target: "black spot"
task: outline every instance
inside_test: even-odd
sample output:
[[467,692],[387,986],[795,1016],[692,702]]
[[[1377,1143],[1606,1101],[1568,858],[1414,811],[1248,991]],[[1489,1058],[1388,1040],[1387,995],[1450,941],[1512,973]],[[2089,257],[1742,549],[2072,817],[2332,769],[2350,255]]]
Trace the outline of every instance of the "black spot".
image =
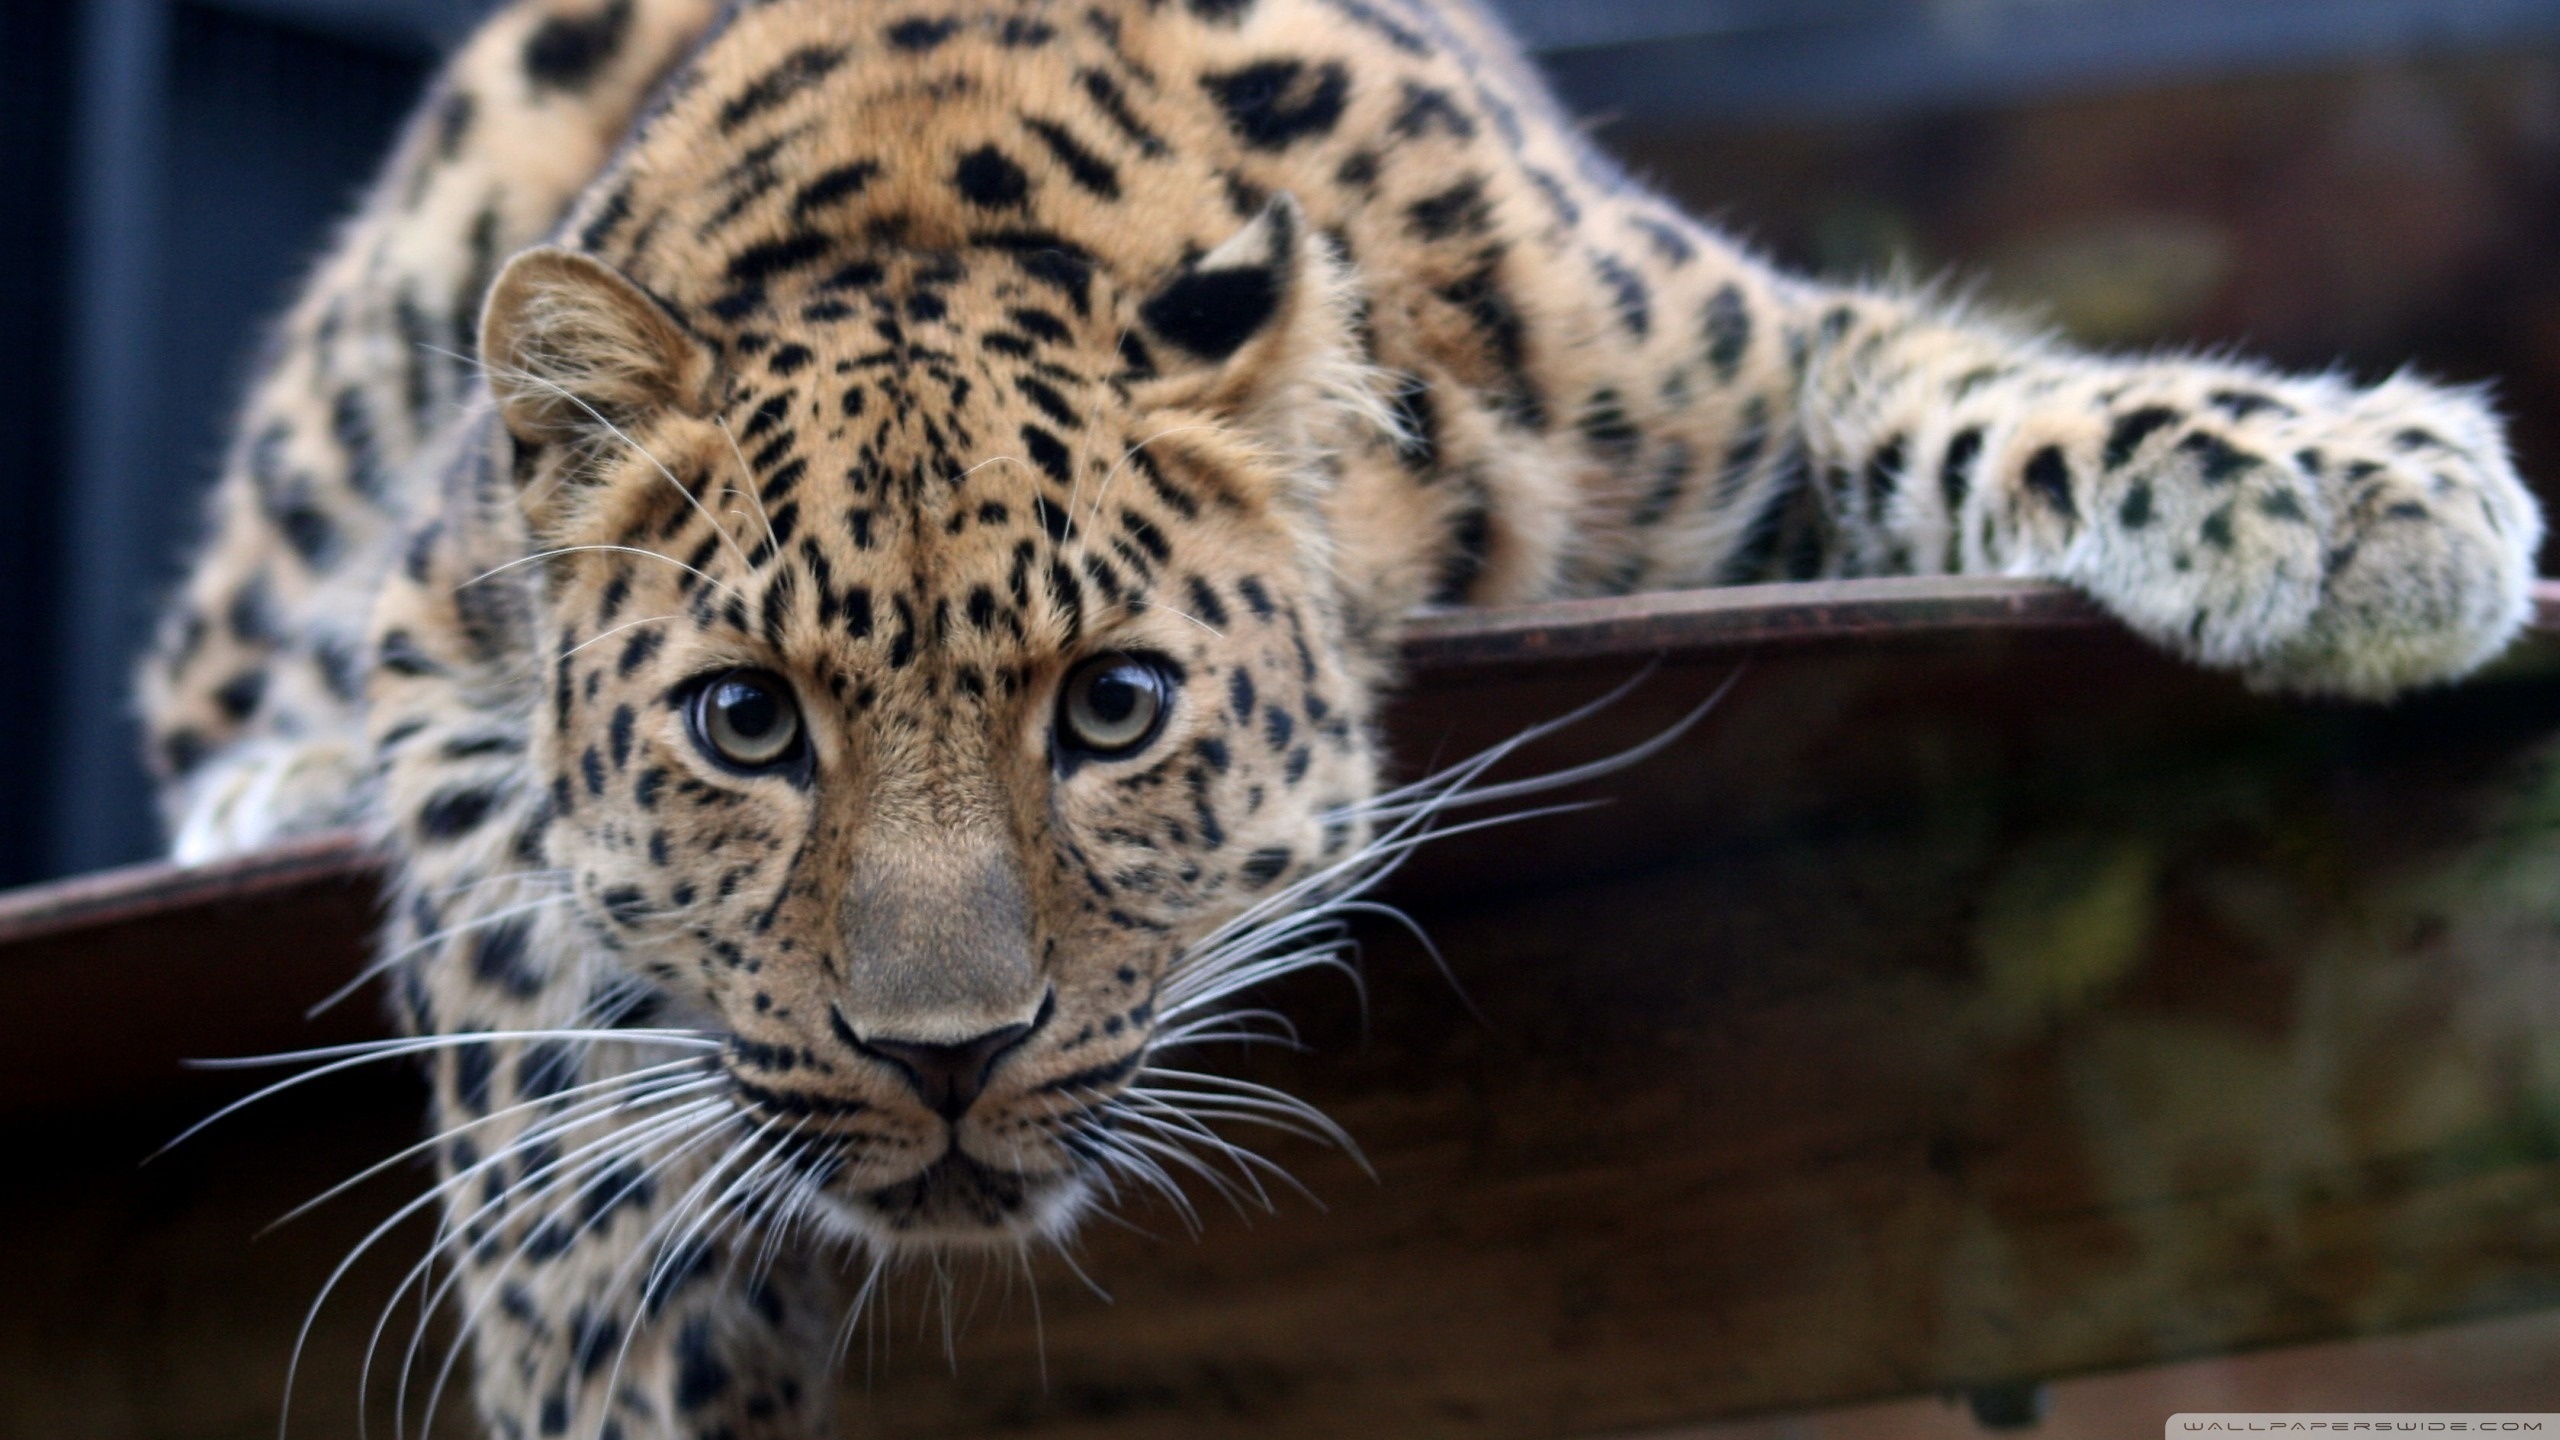
[[1019,392],[1056,423],[1072,428],[1080,425],[1080,418],[1074,409],[1055,388],[1040,380],[1027,376],[1017,378],[1016,385]]
[[494,1060],[487,1044],[465,1043],[453,1048],[456,1101],[468,1114],[481,1115],[488,1112]]
[[234,675],[214,691],[214,700],[226,717],[236,722],[245,720],[257,709],[265,693],[268,678],[263,671],[250,670]]
[[1483,496],[1478,493],[1467,507],[1459,511],[1450,522],[1447,550],[1441,560],[1433,594],[1434,603],[1460,606],[1468,601],[1472,588],[1488,566],[1492,540],[1491,518]]
[[616,668],[619,675],[627,677],[650,660],[662,644],[662,632],[650,625],[643,625],[625,642],[617,661]]
[[[1024,424],[1020,432],[1034,462],[1059,485],[1070,486],[1073,480],[1072,458],[1068,448],[1053,435],[1038,426]],[[1065,536],[1052,524],[1052,537],[1063,540]]]
[[841,47],[811,46],[798,48],[724,104],[718,116],[718,126],[724,134],[732,132],[748,120],[779,105],[818,82],[842,64],[847,52]]
[[2110,471],[2118,469],[2127,463],[2145,440],[2158,431],[2182,420],[2180,412],[2162,405],[2139,408],[2119,417],[2111,428],[2103,453],[2103,466]]
[[1111,77],[1099,70],[1088,69],[1080,72],[1078,78],[1088,96],[1121,133],[1149,157],[1157,157],[1169,152],[1166,143],[1142,123],[1131,110],[1121,89]]
[[733,256],[726,268],[727,279],[743,286],[760,286],[774,276],[806,265],[824,257],[831,243],[825,234],[803,231],[750,246]]
[[1078,186],[1102,198],[1116,200],[1121,196],[1116,169],[1081,143],[1073,134],[1054,122],[1025,118],[1024,125],[1040,138]]
[[1640,275],[1622,261],[1612,255],[1595,253],[1591,258],[1596,273],[1602,282],[1612,293],[1621,325],[1636,339],[1642,340],[1650,334],[1652,294]]
[[172,775],[183,776],[193,771],[207,759],[212,748],[201,732],[181,727],[161,739],[161,747],[164,764]]
[[1940,468],[1940,486],[1947,516],[1952,520],[1962,511],[1971,482],[1972,470],[1983,449],[1984,433],[1978,426],[1957,433],[1949,443]]
[[2209,514],[2200,527],[2199,537],[2203,542],[2225,551],[2232,550],[2235,542],[2232,507],[2228,503]]
[[1230,357],[1275,315],[1281,294],[1278,278],[1271,270],[1257,266],[1187,271],[1141,307],[1141,317],[1157,334],[1199,357],[1218,361]]
[[1001,232],[981,234],[973,238],[978,244],[1011,252],[1020,268],[1029,277],[1060,292],[1070,300],[1079,316],[1090,315],[1090,288],[1095,267],[1092,256],[1074,243],[1044,232]]
[[576,1053],[562,1042],[546,1040],[529,1043],[519,1053],[516,1060],[516,1098],[525,1101],[549,1099],[568,1090],[578,1082],[580,1066]]
[[917,53],[928,52],[940,46],[959,32],[962,22],[952,17],[913,17],[893,24],[883,33],[891,48]]
[[1746,584],[1766,579],[1787,535],[1788,515],[1808,488],[1801,456],[1791,448],[1784,456],[1759,505],[1718,572],[1718,584]]
[[881,169],[874,161],[859,161],[835,167],[823,172],[803,185],[795,194],[791,211],[796,218],[861,193]]
[[2219,390],[2208,396],[2209,403],[2228,414],[2234,420],[2244,421],[2258,413],[2272,413],[2281,416],[2292,416],[2295,412],[2292,406],[2271,396],[2256,391]]
[[470,964],[475,979],[518,999],[528,999],[540,993],[548,979],[530,964],[528,955],[531,935],[530,923],[520,917],[513,917],[481,928],[475,935]]
[[1193,577],[1188,580],[1187,591],[1194,617],[1215,629],[1223,630],[1229,624],[1229,616],[1225,606],[1212,588],[1203,580]]
[[2148,482],[2136,481],[2128,490],[2118,509],[2118,522],[2125,529],[2132,530],[2146,527],[2154,517],[2154,495]]
[[954,183],[962,195],[973,203],[986,208],[1012,208],[1022,205],[1028,193],[1028,178],[1022,168],[990,144],[969,152],[960,159],[954,175]]
[[622,1327],[616,1318],[610,1314],[596,1315],[582,1307],[571,1316],[570,1333],[572,1354],[581,1374],[592,1377],[619,1353]]
[[1385,40],[1397,50],[1414,57],[1430,57],[1434,52],[1432,46],[1421,34],[1398,21],[1368,0],[1324,0],[1328,5],[1347,19]]
[[730,1387],[731,1375],[714,1353],[711,1324],[707,1318],[696,1317],[686,1321],[679,1333],[675,1347],[678,1366],[675,1400],[679,1409],[690,1412],[702,1409],[720,1397]]
[[2291,490],[2273,490],[2262,495],[2256,503],[2260,513],[2272,519],[2301,522],[2308,518],[2297,496]]
[[1863,485],[1870,523],[1880,523],[1884,509],[1900,483],[1905,464],[1905,437],[1896,434],[1875,451],[1864,470]]
[[[1269,60],[1228,72],[1204,75],[1200,82],[1225,112],[1232,132],[1250,149],[1281,150],[1298,141],[1331,133],[1345,111],[1349,89],[1349,72],[1340,62],[1325,62],[1312,70],[1300,60]],[[1299,83],[1312,73],[1311,83]]]
[[1250,889],[1259,889],[1265,887],[1287,870],[1295,857],[1288,847],[1266,847],[1255,851],[1242,863],[1241,872]]
[[287,544],[307,567],[319,571],[329,569],[337,559],[338,530],[332,519],[306,500],[299,500],[281,508],[273,517]]
[[1644,496],[1629,517],[1629,524],[1641,529],[1655,525],[1667,516],[1687,492],[1695,469],[1693,452],[1685,442],[1672,438],[1663,448]]
[[2059,446],[2048,445],[2035,452],[2028,461],[2022,478],[2028,489],[2041,496],[2057,515],[2067,521],[2077,521],[2077,511],[2071,490],[2070,468]]
[[1156,563],[1160,564],[1170,559],[1171,551],[1169,544],[1160,530],[1144,517],[1125,507],[1119,514],[1125,530]]
[[1485,233],[1492,228],[1491,208],[1485,196],[1483,177],[1473,175],[1462,178],[1443,190],[1414,201],[1407,208],[1408,232],[1419,240],[1434,241]]
[[850,289],[866,289],[879,284],[886,276],[882,266],[875,261],[857,260],[847,263],[820,283],[818,288],[825,290]]
[[485,786],[464,786],[444,789],[432,794],[418,811],[417,828],[422,837],[430,841],[447,841],[466,835],[480,826],[502,798],[496,788]]
[[1515,422],[1530,430],[1544,430],[1549,422],[1546,403],[1530,377],[1526,366],[1527,326],[1518,309],[1499,284],[1499,269],[1502,252],[1497,248],[1480,255],[1478,268],[1435,292],[1444,301],[1460,308],[1479,332],[1504,373],[1505,385],[1492,393],[1495,403]]
[[1408,79],[1403,82],[1400,102],[1389,127],[1393,133],[1406,139],[1417,138],[1436,131],[1461,139],[1471,139],[1477,132],[1476,123],[1447,90]]
[[627,767],[632,745],[636,714],[628,704],[616,706],[609,727],[609,740],[614,766],[617,770]]
[[625,927],[636,925],[653,913],[645,894],[636,886],[623,885],[607,889],[598,897],[612,920]]
[[1642,433],[1627,411],[1619,393],[1612,389],[1603,389],[1593,394],[1577,423],[1588,446],[1604,461],[1615,466],[1623,466],[1634,459],[1642,441]]
[[476,118],[476,99],[470,91],[457,90],[447,94],[437,107],[436,120],[436,147],[439,158],[449,163],[457,155]]
[[2187,436],[2178,446],[2180,452],[2194,457],[2198,463],[2202,479],[2208,484],[2226,483],[2262,463],[2259,457],[2239,449],[2218,435],[2198,430]]
[[594,15],[583,18],[555,15],[544,22],[526,40],[522,57],[526,73],[536,88],[582,89],[620,47],[632,15],[631,0],[611,0]]
[[1685,266],[1695,258],[1696,249],[1694,244],[1675,222],[1648,216],[1632,217],[1629,223],[1647,238],[1657,255],[1675,268]]
[[335,395],[331,410],[331,433],[347,460],[349,484],[366,497],[380,499],[388,479],[378,448],[376,428],[365,395],[352,384]]

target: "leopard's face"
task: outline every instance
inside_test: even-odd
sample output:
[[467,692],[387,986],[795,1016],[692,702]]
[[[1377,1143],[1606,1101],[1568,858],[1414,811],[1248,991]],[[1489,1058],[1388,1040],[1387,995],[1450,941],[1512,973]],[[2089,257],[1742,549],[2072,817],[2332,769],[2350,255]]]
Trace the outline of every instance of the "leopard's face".
[[1152,1053],[1198,1019],[1238,917],[1351,855],[1365,838],[1355,808],[1374,786],[1367,706],[1285,457],[1131,364],[1124,306],[1045,301],[1004,256],[884,255],[848,283],[777,295],[767,316],[703,351],[666,401],[607,396],[614,434],[559,444],[525,491],[537,532],[553,549],[544,620],[551,671],[536,729],[553,792],[547,862],[572,875],[586,930],[622,965],[727,1043],[720,1058],[742,1110],[808,1175],[812,1212],[877,1243],[1004,1243],[1069,1225],[1124,1124],[1149,1125],[1136,1094]]

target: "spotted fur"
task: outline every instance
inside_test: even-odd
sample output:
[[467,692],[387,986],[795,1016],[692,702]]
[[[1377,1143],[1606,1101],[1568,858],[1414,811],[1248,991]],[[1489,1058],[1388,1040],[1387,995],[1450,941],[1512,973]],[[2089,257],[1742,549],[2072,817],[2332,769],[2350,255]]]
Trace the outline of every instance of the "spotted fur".
[[[517,0],[459,53],[285,327],[242,423],[206,550],[143,677],[178,853],[194,858],[349,819],[377,827],[400,874],[382,962],[434,1075],[450,1289],[478,1348],[478,1404],[497,1435],[808,1435],[823,1430],[830,1328],[851,1298],[830,1246],[881,1257],[1062,1235],[1100,1191],[1197,1138],[1149,1077],[1255,967],[1291,962],[1292,920],[1368,872],[1412,806],[1378,801],[1373,719],[1398,620],[1421,607],[1822,576],[1966,572],[2066,579],[2165,647],[2279,690],[2378,697],[2456,677],[2496,653],[2520,624],[2541,521],[2480,398],[2401,377],[2370,388],[2216,360],[2094,358],[1904,291],[1829,287],[1777,273],[1625,178],[1580,140],[1494,25],[1458,0],[769,0]],[[1161,735],[1128,757],[1081,756],[1059,739],[1058,689],[1087,656],[1142,654],[1176,687]],[[795,768],[741,773],[704,748],[690,717],[704,678],[740,668],[783,677],[807,726]],[[1284,1102],[1224,1091],[1231,1113]]]

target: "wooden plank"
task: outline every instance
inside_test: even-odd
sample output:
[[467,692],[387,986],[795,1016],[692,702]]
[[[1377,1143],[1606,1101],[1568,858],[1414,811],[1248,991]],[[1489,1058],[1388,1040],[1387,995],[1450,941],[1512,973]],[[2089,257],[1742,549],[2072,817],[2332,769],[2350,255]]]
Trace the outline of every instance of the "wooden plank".
[[[1077,1262],[1115,1294],[1107,1305],[1044,1261],[1039,1318],[997,1272],[963,1278],[975,1301],[950,1374],[921,1276],[896,1284],[848,1384],[851,1435],[1530,1437],[1599,1432],[2101,1370],[2560,1305],[2559,595],[2542,593],[2545,628],[2477,684],[2384,708],[2274,703],[2163,659],[2040,586],[1861,582],[1430,619],[1415,627],[1412,685],[1392,721],[1409,766],[1454,756],[1576,707],[1662,656],[1642,687],[1522,761],[1571,765],[1658,734],[1749,659],[1725,706],[1662,755],[1588,792],[1610,804],[1426,849],[1396,892],[1440,945],[1478,1020],[1429,957],[1387,931],[1370,938],[1366,1016],[1345,987],[1315,979],[1274,997],[1306,1030],[1308,1051],[1203,1058],[1321,1103],[1360,1139],[1377,1173],[1291,1140],[1266,1146],[1327,1208],[1289,1197],[1249,1225],[1214,1210],[1196,1243],[1160,1205],[1086,1232]],[[170,1112],[86,1124],[130,1137],[0,1192],[0,1223],[72,1247],[8,1283],[29,1312],[88,1309],[78,1327],[0,1326],[0,1433],[55,1433],[43,1415],[125,1414],[95,1434],[179,1433],[188,1395],[147,1382],[164,1355],[285,1353],[291,1292],[332,1259],[341,1231],[271,1242],[273,1294],[210,1237],[246,1202],[297,1199],[414,1133],[406,1095],[376,1090],[243,1136],[178,1187],[128,1167]],[[135,874],[0,904],[0,1051],[54,1055],[8,1082],[20,1147],[64,1134],[76,1102],[157,1092],[141,1061],[92,1073],[90,1052],[234,1053],[258,1047],[352,968],[369,903],[353,850],[323,841],[216,872]],[[373,1310],[359,1302],[322,1327],[337,1396]],[[259,1391],[231,1375],[222,1413],[252,1414]],[[164,1297],[247,1287],[226,1306],[168,1305]],[[145,1216],[141,1243],[97,1215]]]

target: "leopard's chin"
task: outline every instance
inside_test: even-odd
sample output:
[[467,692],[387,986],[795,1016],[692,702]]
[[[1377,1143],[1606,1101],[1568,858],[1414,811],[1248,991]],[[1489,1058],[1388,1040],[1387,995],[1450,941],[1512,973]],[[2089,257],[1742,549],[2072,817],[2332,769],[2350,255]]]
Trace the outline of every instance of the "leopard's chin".
[[955,1148],[911,1179],[866,1190],[829,1190],[819,1194],[811,1211],[824,1230],[880,1251],[978,1249],[1013,1251],[1027,1240],[1056,1238],[1070,1231],[1090,1198],[1090,1185],[1074,1172],[1021,1172],[992,1167]]

